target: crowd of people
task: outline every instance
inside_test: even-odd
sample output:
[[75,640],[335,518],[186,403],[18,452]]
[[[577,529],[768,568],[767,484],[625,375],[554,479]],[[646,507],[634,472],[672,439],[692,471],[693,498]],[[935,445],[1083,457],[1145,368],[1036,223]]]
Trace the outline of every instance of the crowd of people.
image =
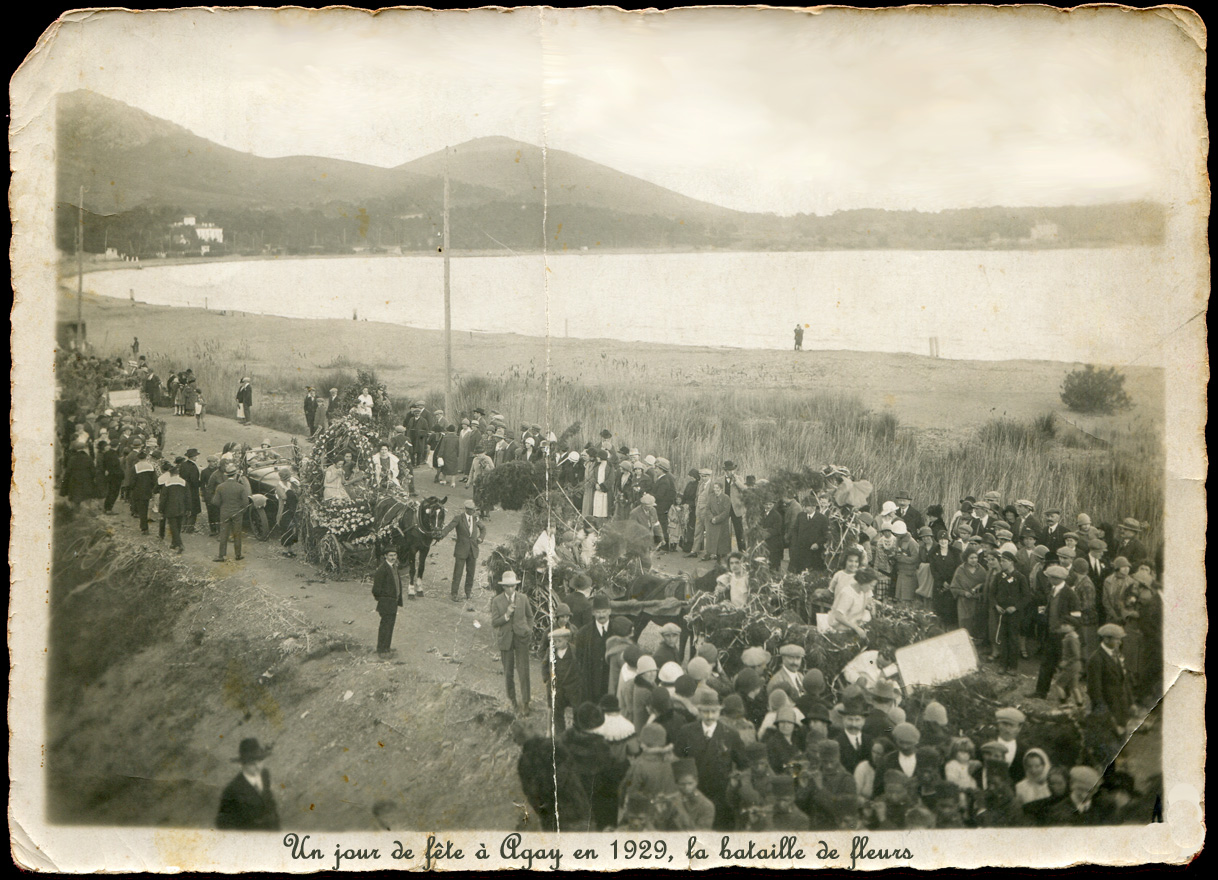
[[[964,628],[989,660],[1008,672],[1039,653],[1039,673],[1032,696],[1054,701],[1088,719],[1086,758],[1053,764],[1052,749],[1020,739],[1021,712],[1012,705],[997,713],[995,739],[977,742],[961,736],[937,703],[906,718],[899,688],[884,679],[835,694],[818,669],[804,667],[804,647],[783,644],[775,661],[764,648],[748,648],[731,675],[709,642],[685,658],[676,623],[661,628],[659,648],[647,652],[586,574],[576,573],[558,594],[543,669],[554,740],[525,740],[520,766],[522,786],[547,829],[778,830],[1003,826],[1147,821],[1146,797],[1111,761],[1161,695],[1163,605],[1157,565],[1140,540],[1145,527],[1132,517],[1101,527],[1082,512],[1069,519],[1023,498],[1006,505],[997,491],[963,499],[949,517],[939,504],[920,510],[908,493],[897,492],[874,513],[867,503],[843,516],[830,495],[846,470],[826,468],[826,488],[766,503],[759,523],[748,523],[745,494],[766,482],[740,476],[735,462],[693,469],[679,492],[670,460],[615,441],[611,431],[575,450],[533,424],[512,432],[501,415],[478,408],[451,420],[417,400],[377,453],[368,479],[393,480],[413,492],[417,468],[431,467],[434,482],[471,483],[510,461],[547,462],[584,518],[570,534],[547,528],[533,550],[553,565],[566,554],[577,570],[591,563],[598,528],[613,519],[632,519],[647,530],[659,552],[677,551],[727,563],[715,586],[719,600],[746,607],[755,589],[746,561],[764,553],[771,577],[812,571],[829,575],[828,628],[864,637],[876,601],[919,605],[937,614],[945,629]],[[255,502],[233,443],[200,466],[198,448],[169,460],[149,428],[106,409],[71,424],[62,490],[73,504],[99,497],[106,515],[122,497],[147,535],[153,506],[175,552],[204,516],[223,561],[230,537],[240,560],[243,513]],[[511,569],[494,586],[490,615],[510,703],[529,715],[533,609]],[[481,529],[474,508],[448,523],[458,548],[451,595],[470,597]],[[377,649],[386,654],[403,591],[396,553],[386,552],[373,582],[383,628]],[[326,497],[354,497],[360,486],[344,463],[332,462],[325,479]],[[289,516],[300,484],[286,465],[280,472],[280,519]],[[244,464],[282,465],[266,440]],[[174,389],[187,416],[190,378],[186,370]],[[317,401],[310,423],[315,437],[328,406]],[[830,555],[831,518],[840,530],[841,545]],[[544,744],[547,773],[535,772]]]
[[[543,660],[554,738],[521,734],[522,753],[518,766],[521,784],[544,828],[566,830],[655,830],[782,831],[994,827],[1144,823],[1152,819],[1153,795],[1138,790],[1131,775],[1112,769],[1111,753],[1055,765],[1049,752],[1024,735],[1025,715],[1011,705],[995,712],[992,737],[980,743],[959,734],[943,705],[932,701],[908,717],[897,685],[884,679],[855,682],[835,697],[819,668],[805,668],[805,648],[795,643],[780,647],[777,668],[765,648],[746,648],[736,675],[727,675],[717,649],[707,642],[682,663],[677,625],[662,628],[660,647],[648,653],[632,639],[630,621],[614,615],[604,594],[588,596],[589,583],[581,581],[567,600],[556,607],[551,653]],[[1111,715],[1123,684],[1112,677],[1111,660],[1119,670],[1120,633],[1115,628],[1105,631],[1103,648],[1088,661],[1088,681],[1097,693],[1096,710]],[[527,608],[510,571],[491,611],[501,650],[526,633],[511,609]],[[527,678],[520,692],[527,708]]]

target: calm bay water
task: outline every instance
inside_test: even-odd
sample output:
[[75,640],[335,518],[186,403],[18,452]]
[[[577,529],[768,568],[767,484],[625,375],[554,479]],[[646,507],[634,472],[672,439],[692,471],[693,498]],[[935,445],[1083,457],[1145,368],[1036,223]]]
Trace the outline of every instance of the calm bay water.
[[[791,253],[642,254],[454,257],[452,261],[452,321],[456,330],[500,332],[563,336],[750,348],[790,348],[794,323],[808,324],[803,347],[927,353],[930,337],[938,337],[941,357],[980,359],[1028,358],[1119,363],[1141,356],[1168,330],[1169,310],[1158,307],[1179,290],[1168,249],[1160,246],[1114,249],[1027,251],[870,251]],[[443,328],[442,262],[437,256],[324,258],[221,262],[99,271],[86,276],[86,287],[97,294],[158,304],[200,306],[298,317],[359,318],[434,329]]]

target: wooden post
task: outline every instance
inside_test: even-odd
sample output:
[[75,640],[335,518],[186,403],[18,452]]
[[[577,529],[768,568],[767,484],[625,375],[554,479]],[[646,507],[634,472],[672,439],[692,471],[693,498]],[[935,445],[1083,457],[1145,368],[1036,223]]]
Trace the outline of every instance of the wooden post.
[[450,187],[448,169],[449,146],[445,150],[443,194],[443,227],[442,236],[444,297],[445,361],[445,410],[446,418],[453,418],[451,395],[452,356],[451,311],[450,234],[449,209]]
[[83,198],[84,188],[82,184],[79,190],[77,245],[78,271],[78,282],[77,325],[76,332],[78,348],[83,349],[84,340],[83,323]]

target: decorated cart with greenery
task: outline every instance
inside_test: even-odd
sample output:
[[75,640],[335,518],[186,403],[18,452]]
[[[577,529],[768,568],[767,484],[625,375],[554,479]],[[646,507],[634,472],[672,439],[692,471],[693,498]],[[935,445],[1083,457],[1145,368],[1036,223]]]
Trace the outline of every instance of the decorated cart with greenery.
[[[403,517],[417,505],[403,486],[389,479],[376,480],[373,458],[382,438],[371,422],[348,416],[333,421],[315,437],[311,453],[302,457],[300,468],[300,495],[296,518],[296,535],[305,557],[332,577],[340,577],[343,571],[374,566],[391,543]],[[336,465],[344,469],[345,497],[325,498],[326,470]]]

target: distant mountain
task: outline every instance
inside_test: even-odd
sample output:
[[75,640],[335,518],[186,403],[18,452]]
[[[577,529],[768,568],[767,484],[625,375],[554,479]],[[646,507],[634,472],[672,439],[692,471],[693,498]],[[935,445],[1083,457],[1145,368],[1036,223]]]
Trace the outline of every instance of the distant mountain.
[[[546,150],[544,179],[541,147],[502,137],[481,138],[389,168],[315,156],[263,158],[215,144],[180,126],[99,94],[81,90],[59,95],[57,114],[58,203],[76,207],[80,185],[85,187],[85,250],[100,252],[111,246],[126,254],[198,253],[198,242],[169,228],[186,213],[225,228],[224,241],[210,246],[210,253],[339,253],[371,249],[433,250],[439,245],[445,169],[449,178],[453,248],[536,251],[542,247],[544,201],[545,246],[558,251],[650,250],[1031,249],[1145,244],[1163,240],[1164,207],[1152,203],[1026,208],[974,208],[932,213],[871,209],[789,217],[736,211],[689,197],[565,151]],[[74,247],[74,212],[59,211],[57,238],[62,249]]]

